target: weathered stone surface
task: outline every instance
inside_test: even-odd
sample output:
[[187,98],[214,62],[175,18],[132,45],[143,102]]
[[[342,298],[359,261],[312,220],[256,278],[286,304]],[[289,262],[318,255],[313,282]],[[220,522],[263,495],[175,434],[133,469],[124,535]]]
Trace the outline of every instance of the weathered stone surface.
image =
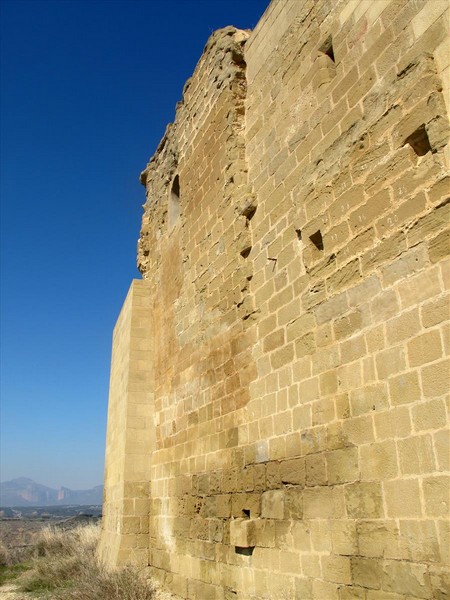
[[448,597],[448,495],[449,269],[449,103],[448,2],[405,0],[273,0],[253,33],[229,27],[212,34],[158,149],[140,176],[146,192],[137,263],[144,279],[132,284],[114,332],[107,439],[103,533],[99,552],[110,565],[137,562],[169,589],[185,599],[243,600],[297,598],[304,600],[383,600],[442,599]]

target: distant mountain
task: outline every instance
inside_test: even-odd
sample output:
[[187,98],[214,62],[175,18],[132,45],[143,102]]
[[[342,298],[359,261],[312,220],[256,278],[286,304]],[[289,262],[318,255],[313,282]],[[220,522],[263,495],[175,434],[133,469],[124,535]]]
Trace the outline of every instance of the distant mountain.
[[5,507],[36,506],[74,505],[78,504],[89,505],[98,505],[102,504],[103,498],[103,486],[100,485],[88,490],[72,490],[62,487],[58,490],[39,484],[28,478],[21,477],[6,482],[0,483],[0,506]]

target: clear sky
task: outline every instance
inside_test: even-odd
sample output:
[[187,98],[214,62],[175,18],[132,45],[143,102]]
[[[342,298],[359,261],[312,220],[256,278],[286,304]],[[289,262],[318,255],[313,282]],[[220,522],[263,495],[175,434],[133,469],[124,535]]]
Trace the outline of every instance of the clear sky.
[[136,246],[145,194],[137,179],[174,115],[175,106],[212,30],[228,25],[253,29],[270,0],[0,0],[1,46],[1,398],[0,481],[24,475],[51,487],[89,488],[102,482],[112,330],[132,278],[140,277],[136,267]]

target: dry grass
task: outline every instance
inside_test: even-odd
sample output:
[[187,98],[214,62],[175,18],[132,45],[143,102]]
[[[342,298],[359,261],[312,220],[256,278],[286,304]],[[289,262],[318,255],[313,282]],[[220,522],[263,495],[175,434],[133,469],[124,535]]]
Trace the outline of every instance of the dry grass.
[[4,544],[0,541],[0,567],[8,566],[10,564],[9,562],[10,558],[10,554],[8,550]]
[[19,548],[9,549],[4,543],[0,541],[0,587],[6,583],[16,580],[24,571],[28,570],[29,566],[25,561],[30,559],[30,552],[29,548]]
[[40,598],[56,600],[158,600],[156,587],[146,582],[134,568],[130,567],[112,571],[98,560],[95,552],[99,537],[100,529],[97,525],[85,525],[68,531],[52,528],[43,529],[36,547],[36,556],[33,560],[32,568],[20,578],[22,591],[38,593]]
[[31,547],[28,546],[24,547],[9,548],[0,540],[0,568],[6,567],[10,567],[15,565],[26,561],[30,559],[33,551]]

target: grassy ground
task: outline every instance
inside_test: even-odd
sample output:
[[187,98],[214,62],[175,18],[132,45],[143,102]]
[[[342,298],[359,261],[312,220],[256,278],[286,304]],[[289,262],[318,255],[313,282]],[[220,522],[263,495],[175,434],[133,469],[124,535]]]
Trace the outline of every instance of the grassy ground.
[[0,586],[6,583],[13,582],[25,572],[30,569],[30,564],[20,563],[13,565],[0,565]]
[[108,569],[96,557],[96,551],[100,530],[97,525],[84,525],[68,531],[48,527],[43,529],[34,548],[34,556],[28,561],[14,564],[14,559],[8,556],[6,549],[0,549],[0,585],[13,581],[19,591],[24,592],[32,598],[39,598],[43,600],[156,600],[162,599],[153,585],[149,583],[132,567],[115,570]]

